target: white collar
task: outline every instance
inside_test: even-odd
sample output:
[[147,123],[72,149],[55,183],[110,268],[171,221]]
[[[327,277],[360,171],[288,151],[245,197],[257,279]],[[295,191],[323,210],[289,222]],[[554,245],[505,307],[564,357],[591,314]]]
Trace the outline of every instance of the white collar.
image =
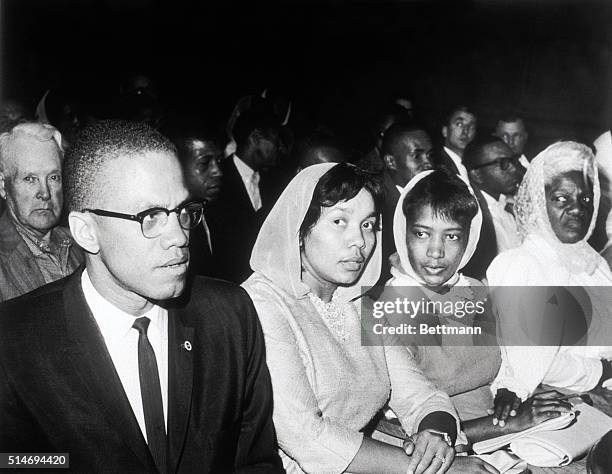
[[251,178],[257,171],[254,170],[237,156],[235,153],[233,156],[233,161],[236,167],[236,168],[244,182],[248,182]]
[[155,305],[142,316],[135,316],[125,312],[111,303],[100,294],[93,285],[86,269],[82,272],[81,281],[82,289],[87,303],[106,341],[109,336],[124,337],[129,333],[135,320],[139,317],[148,317],[151,321],[150,325],[155,326],[161,332],[164,322],[167,317],[167,311],[163,310],[160,306]]
[[459,163],[463,164],[462,162],[462,158],[454,151],[446,146],[443,147],[445,151],[449,156],[455,163]]

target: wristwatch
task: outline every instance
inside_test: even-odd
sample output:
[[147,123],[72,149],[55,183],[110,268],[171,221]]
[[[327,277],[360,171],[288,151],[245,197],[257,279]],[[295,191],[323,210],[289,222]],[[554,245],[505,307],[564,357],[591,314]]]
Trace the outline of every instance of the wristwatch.
[[449,434],[448,433],[432,429],[427,429],[423,431],[426,431],[439,436],[446,442],[449,447],[453,447],[453,442]]

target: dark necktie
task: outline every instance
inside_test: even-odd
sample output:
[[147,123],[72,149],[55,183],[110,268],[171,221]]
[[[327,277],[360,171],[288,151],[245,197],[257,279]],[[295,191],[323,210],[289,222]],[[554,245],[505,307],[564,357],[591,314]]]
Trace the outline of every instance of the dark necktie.
[[162,474],[166,472],[167,444],[160,381],[155,354],[147,336],[147,330],[151,320],[146,317],[141,317],[135,320],[133,327],[139,332],[138,351],[139,374],[148,446],[158,469]]

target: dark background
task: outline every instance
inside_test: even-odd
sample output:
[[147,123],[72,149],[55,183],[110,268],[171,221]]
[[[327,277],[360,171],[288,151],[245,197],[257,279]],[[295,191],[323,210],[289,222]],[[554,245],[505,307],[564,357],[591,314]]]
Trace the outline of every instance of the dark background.
[[438,136],[441,117],[451,104],[467,102],[475,106],[482,127],[492,127],[502,109],[517,108],[527,119],[532,138],[529,149],[533,152],[554,138],[569,137],[591,140],[612,124],[612,52],[611,37],[612,1],[386,1],[302,0],[237,2],[230,0],[172,1],[150,0],[2,0],[2,52],[1,83],[3,97],[24,100],[32,109],[48,88],[63,83],[85,91],[90,107],[99,116],[112,116],[112,100],[121,79],[135,73],[145,73],[158,80],[163,98],[168,104],[187,103],[221,123],[225,121],[238,97],[274,86],[294,98],[294,113],[315,121],[322,121],[358,146],[364,142],[370,124],[383,105],[399,94],[413,99],[419,115]]

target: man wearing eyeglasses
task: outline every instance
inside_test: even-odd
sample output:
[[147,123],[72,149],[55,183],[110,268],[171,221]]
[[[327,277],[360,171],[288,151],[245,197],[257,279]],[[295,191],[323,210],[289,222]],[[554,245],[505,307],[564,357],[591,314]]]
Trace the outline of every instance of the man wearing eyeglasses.
[[396,206],[404,186],[417,174],[422,171],[432,169],[432,153],[433,147],[429,135],[421,125],[408,122],[400,122],[391,126],[385,134],[381,148],[381,154],[384,165],[383,182],[385,190],[385,202],[382,218],[382,250],[383,258],[380,283],[384,283],[391,276],[390,271],[389,256],[396,251],[395,243],[393,235],[393,218]]
[[7,209],[0,219],[0,301],[8,300],[29,292],[39,287],[73,273],[83,260],[82,251],[73,241],[67,228],[59,226],[62,207],[62,182],[61,175],[62,161],[61,136],[53,126],[30,122],[16,125],[11,131],[0,135],[0,196],[6,201]]
[[173,144],[145,124],[105,120],[85,129],[65,159],[64,182],[71,234],[86,253],[85,270],[0,306],[0,420],[0,452],[69,453],[70,467],[77,472],[282,472],[271,416],[272,397],[262,333],[252,302],[238,286],[216,280],[187,279],[189,231],[202,219],[202,202],[190,201]]
[[511,148],[498,137],[491,136],[476,140],[466,147],[464,161],[469,171],[470,180],[479,189],[490,214],[495,232],[498,253],[520,246],[520,240],[512,208],[506,197],[515,194],[520,182],[521,174],[518,156],[513,153]]

